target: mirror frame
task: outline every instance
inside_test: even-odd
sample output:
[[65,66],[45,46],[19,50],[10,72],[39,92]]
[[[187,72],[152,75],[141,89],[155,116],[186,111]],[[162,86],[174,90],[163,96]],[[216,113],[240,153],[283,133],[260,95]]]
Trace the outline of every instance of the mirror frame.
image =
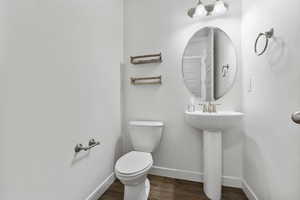
[[232,83],[230,86],[230,89],[223,95],[218,99],[211,100],[213,101],[217,101],[221,99],[233,89],[235,83],[236,83],[239,72],[238,65],[239,64],[238,60],[238,56],[237,49],[235,44],[229,35],[222,29],[218,27],[212,26],[204,26],[193,33],[191,37],[189,38],[187,43],[186,44],[184,48],[184,50],[181,57],[181,74],[185,88],[187,89],[192,96],[198,99],[201,99],[201,97],[198,97],[193,94],[187,86],[185,82],[183,68],[184,60],[183,58],[185,54],[187,47],[190,42],[197,33],[203,29],[208,28],[217,29],[224,33],[226,36],[232,43],[233,48],[236,56],[235,57],[235,61],[234,61],[236,65],[236,73]]

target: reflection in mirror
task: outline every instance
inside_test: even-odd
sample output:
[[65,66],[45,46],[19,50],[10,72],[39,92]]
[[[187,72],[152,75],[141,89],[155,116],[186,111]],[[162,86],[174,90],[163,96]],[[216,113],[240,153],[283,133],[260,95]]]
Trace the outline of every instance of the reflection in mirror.
[[235,49],[231,40],[221,29],[209,27],[206,27],[195,33],[188,43],[185,50],[182,61],[182,71],[185,84],[191,93],[202,101],[214,101],[219,99],[225,95],[232,87],[234,83],[237,71],[236,60],[236,54]]

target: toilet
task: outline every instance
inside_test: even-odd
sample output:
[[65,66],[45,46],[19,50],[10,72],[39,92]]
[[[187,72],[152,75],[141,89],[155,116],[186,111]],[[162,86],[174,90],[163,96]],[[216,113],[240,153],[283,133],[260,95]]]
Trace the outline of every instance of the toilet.
[[115,169],[115,173],[117,178],[123,183],[125,187],[124,194],[124,200],[147,200],[149,195],[150,187],[150,183],[148,179],[147,180],[147,175],[153,164],[153,159],[151,154],[159,144],[160,142],[164,125],[163,122],[157,121],[129,121],[129,133],[131,142],[134,150],[124,155],[116,162]]

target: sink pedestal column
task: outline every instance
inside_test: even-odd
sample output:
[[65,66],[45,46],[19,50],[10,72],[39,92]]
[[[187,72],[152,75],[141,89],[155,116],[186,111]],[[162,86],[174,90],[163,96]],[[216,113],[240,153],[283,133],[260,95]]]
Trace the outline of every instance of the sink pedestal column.
[[204,191],[207,196],[212,200],[221,200],[222,175],[222,136],[221,132],[208,131],[204,130],[203,132],[204,150]]

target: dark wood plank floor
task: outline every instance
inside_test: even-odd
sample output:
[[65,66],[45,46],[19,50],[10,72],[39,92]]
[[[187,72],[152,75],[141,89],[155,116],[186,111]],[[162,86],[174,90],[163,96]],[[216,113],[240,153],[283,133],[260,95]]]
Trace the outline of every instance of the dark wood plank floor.
[[[151,185],[149,200],[210,200],[206,196],[203,191],[203,184],[201,183],[194,182],[169,178],[162,177],[158,176],[149,175],[149,178]],[[123,200],[124,186],[117,180],[105,193],[99,200]],[[248,200],[244,193],[241,189],[232,188],[228,187],[222,187],[222,200]]]

